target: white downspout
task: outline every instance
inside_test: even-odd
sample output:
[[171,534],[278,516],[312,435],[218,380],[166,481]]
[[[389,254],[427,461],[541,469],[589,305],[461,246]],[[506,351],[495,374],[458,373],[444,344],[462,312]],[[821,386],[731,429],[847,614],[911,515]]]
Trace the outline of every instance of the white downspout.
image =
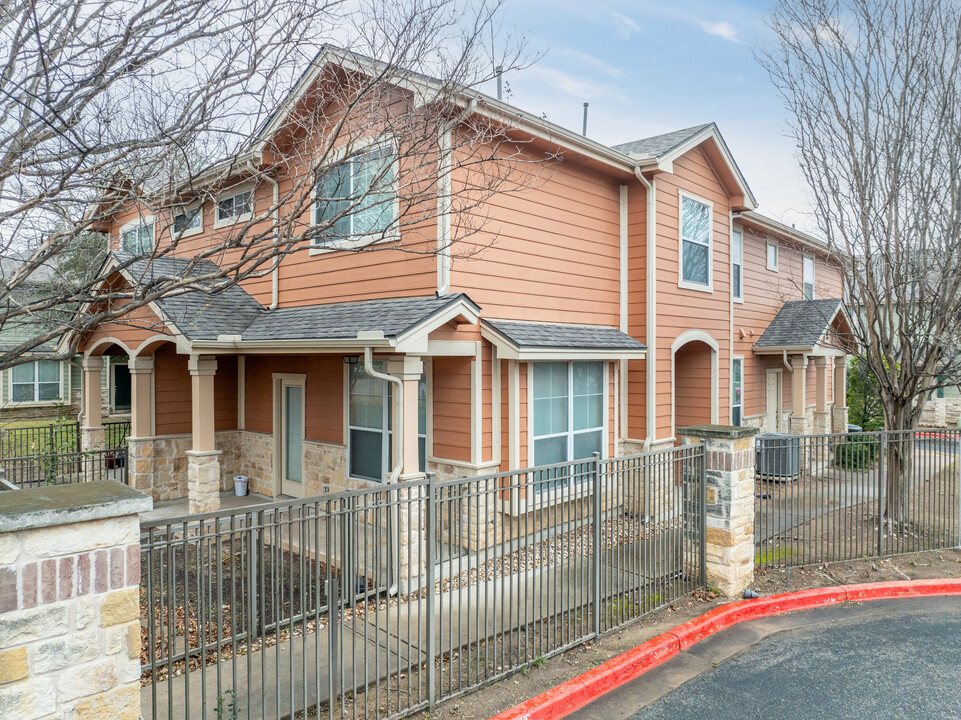
[[[629,333],[629,276],[628,259],[629,245],[628,224],[629,220],[628,185],[620,185],[619,190],[619,330],[625,334]],[[617,431],[615,435],[615,454],[620,454],[622,439],[628,436],[629,419],[628,412],[628,360],[621,360],[617,367],[617,401],[618,407],[616,419]]]
[[[394,396],[397,410],[396,416],[400,421],[395,421],[393,443],[397,458],[395,462],[388,480],[388,484],[395,484],[403,469],[404,464],[403,423],[404,393],[403,382],[397,377],[373,369],[372,348],[367,346],[364,352],[364,370],[371,377],[395,384],[396,391]],[[396,595],[398,590],[397,575],[399,575],[399,551],[398,542],[391,543],[392,551],[391,562],[395,570],[391,585],[388,590],[390,596]],[[399,509],[395,497],[391,505],[391,522],[394,529],[399,528]]]
[[639,167],[635,165],[634,174],[646,190],[647,205],[646,218],[646,331],[647,349],[645,358],[646,364],[646,435],[643,447],[643,452],[648,452],[656,436],[656,334],[657,330],[656,315],[656,178],[649,181],[645,178]]
[[[278,240],[280,235],[279,196],[279,186],[278,182],[268,175],[257,171],[251,160],[247,160],[247,167],[254,174],[259,175],[272,185],[272,209],[271,214],[273,218],[274,230],[274,242]],[[280,255],[274,257],[271,273],[271,302],[267,309],[272,310],[277,308],[279,304],[279,273]]]
[[462,113],[448,123],[439,131],[438,144],[438,187],[437,210],[437,296],[445,296],[449,294],[451,281],[451,256],[452,158],[453,130],[462,120],[475,112],[478,104],[476,99],[472,99]]

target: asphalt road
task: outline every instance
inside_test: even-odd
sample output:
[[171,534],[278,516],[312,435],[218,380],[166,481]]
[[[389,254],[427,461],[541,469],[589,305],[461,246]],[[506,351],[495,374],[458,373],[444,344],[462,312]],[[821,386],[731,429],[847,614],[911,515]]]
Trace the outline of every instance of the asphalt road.
[[961,718],[961,598],[889,601],[833,607],[745,623],[720,634],[688,650],[652,672],[596,701],[570,717],[612,720],[674,720],[678,718],[709,718],[713,720],[825,720],[831,718]]

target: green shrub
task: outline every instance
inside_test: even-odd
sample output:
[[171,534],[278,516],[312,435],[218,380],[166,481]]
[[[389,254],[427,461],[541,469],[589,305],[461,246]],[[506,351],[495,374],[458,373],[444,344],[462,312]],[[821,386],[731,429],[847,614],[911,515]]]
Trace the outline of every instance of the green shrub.
[[880,443],[878,437],[853,436],[855,437],[845,437],[834,449],[834,466],[847,469],[864,470],[874,465],[880,450]]

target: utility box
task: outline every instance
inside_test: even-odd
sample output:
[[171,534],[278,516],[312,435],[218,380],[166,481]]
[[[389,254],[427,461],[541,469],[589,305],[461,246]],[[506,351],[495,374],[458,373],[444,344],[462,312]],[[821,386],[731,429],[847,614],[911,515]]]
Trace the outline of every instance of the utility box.
[[785,480],[796,478],[800,473],[800,437],[782,433],[767,433],[758,435],[755,439],[756,455],[756,474],[762,477]]

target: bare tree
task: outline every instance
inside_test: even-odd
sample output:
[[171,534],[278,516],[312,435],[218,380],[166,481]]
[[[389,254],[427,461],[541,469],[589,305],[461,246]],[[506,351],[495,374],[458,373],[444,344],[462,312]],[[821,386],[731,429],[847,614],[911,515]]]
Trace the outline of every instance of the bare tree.
[[[887,429],[909,431],[917,426],[924,401],[935,387],[961,384],[961,355],[958,351],[961,313],[961,30],[961,11],[956,0],[780,0],[768,21],[777,41],[759,56],[790,111],[790,128],[811,194],[818,228],[843,263],[861,363],[876,376]],[[889,459],[887,517],[901,519],[911,443],[893,444]]]
[[[159,298],[185,292],[220,292],[238,282],[268,276],[284,256],[310,245],[366,253],[389,247],[412,253],[447,252],[482,226],[484,200],[506,188],[515,164],[534,160],[510,129],[509,116],[492,121],[490,112],[478,112],[476,86],[523,63],[523,40],[496,34],[501,0],[361,0],[135,0],[10,2],[0,7],[0,295],[0,329],[29,327],[30,339],[0,355],[0,369],[23,361],[25,354],[64,335],[74,342],[102,322],[119,321]],[[244,181],[274,188],[268,203],[249,204],[239,221],[215,234],[189,232],[196,211]],[[115,251],[117,218],[142,218],[144,234],[121,238],[121,250],[104,263],[106,243],[95,235],[113,226]],[[443,212],[457,218],[450,234],[439,239],[429,222]],[[134,283],[104,285],[119,269],[138,273]],[[177,273],[162,270],[164,257],[183,258]],[[349,170],[361,156],[366,160],[362,174]]]

